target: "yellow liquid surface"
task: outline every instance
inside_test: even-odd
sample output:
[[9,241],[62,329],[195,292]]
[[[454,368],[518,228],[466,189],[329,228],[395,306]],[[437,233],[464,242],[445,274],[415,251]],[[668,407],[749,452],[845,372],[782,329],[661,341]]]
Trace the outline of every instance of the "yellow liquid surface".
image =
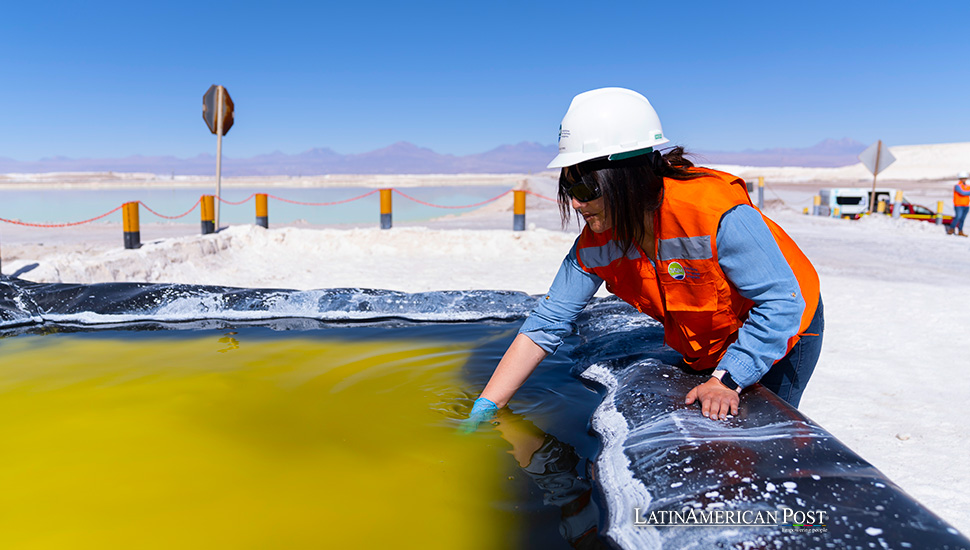
[[470,351],[452,343],[379,340],[347,342],[309,337],[258,339],[223,333],[160,338],[142,337],[21,336],[0,340],[0,548],[168,548],[507,548],[514,545],[514,515],[492,505],[505,498],[500,480],[508,476],[503,443],[495,432],[457,435],[454,420],[441,410],[459,394],[459,373]]

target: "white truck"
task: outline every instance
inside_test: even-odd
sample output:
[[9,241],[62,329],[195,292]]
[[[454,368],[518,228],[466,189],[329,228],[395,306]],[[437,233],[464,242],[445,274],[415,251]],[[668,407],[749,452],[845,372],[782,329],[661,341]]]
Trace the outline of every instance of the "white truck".
[[[819,194],[821,200],[818,215],[848,218],[856,219],[869,210],[870,198],[873,192],[872,188],[822,188]],[[885,201],[888,207],[894,200],[897,190],[889,188],[876,188],[875,195],[874,208],[881,201]]]

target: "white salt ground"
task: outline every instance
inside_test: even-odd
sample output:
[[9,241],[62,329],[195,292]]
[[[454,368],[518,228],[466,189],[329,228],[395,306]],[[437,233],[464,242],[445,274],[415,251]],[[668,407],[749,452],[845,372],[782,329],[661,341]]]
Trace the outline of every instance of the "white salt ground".
[[[872,218],[855,222],[803,216],[800,211],[821,184],[773,182],[766,212],[796,240],[819,270],[827,326],[821,359],[801,403],[801,410],[886,474],[912,496],[966,534],[970,534],[970,431],[966,426],[965,408],[970,394],[970,356],[966,334],[970,323],[970,239],[946,236],[940,227],[922,222]],[[472,214],[382,231],[374,227],[351,229],[235,226],[211,236],[197,236],[198,226],[149,224],[142,227],[142,249],[122,250],[121,228],[111,224],[93,224],[71,229],[34,229],[5,225],[1,227],[3,274],[22,271],[22,278],[45,282],[142,281],[306,289],[336,287],[370,287],[412,292],[452,289],[508,289],[537,294],[545,292],[578,230],[561,231],[554,205],[530,197],[527,232],[511,232],[510,197]],[[932,197],[945,197],[954,182],[895,182]],[[554,196],[554,178],[530,177],[527,187],[548,196]]]

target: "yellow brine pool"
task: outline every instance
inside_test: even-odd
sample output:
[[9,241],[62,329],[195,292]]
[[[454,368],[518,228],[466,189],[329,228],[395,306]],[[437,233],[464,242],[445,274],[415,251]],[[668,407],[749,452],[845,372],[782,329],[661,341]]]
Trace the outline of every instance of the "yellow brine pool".
[[476,353],[491,366],[514,335],[514,325],[464,327],[459,338],[437,339],[404,332],[355,329],[285,332],[253,327],[200,331],[148,331],[118,330],[13,336],[0,340],[0,548],[168,548],[507,548],[531,544],[529,518],[541,505],[542,491],[532,486],[522,497],[523,477],[499,431],[486,429],[466,437],[457,433],[457,422],[470,406],[467,361]]

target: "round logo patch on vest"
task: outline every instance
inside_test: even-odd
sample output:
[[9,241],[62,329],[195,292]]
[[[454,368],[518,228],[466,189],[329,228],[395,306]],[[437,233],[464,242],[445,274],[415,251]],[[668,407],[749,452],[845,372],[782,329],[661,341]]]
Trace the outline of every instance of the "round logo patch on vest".
[[667,270],[669,275],[676,280],[683,280],[685,277],[685,271],[682,265],[677,262],[671,262],[668,266]]

